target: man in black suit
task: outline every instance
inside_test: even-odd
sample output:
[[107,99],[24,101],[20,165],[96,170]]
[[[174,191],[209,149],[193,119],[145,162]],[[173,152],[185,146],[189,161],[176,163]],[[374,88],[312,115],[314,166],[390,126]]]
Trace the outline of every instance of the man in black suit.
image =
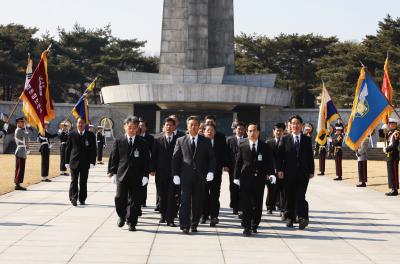
[[102,160],[103,156],[103,151],[105,147],[105,137],[103,129],[103,126],[98,126],[97,129],[96,137],[97,145],[97,160],[98,164],[104,164]]
[[[285,203],[283,184],[283,179],[277,179],[277,184],[272,184],[267,180],[267,188],[268,190],[266,202],[267,212],[268,214],[272,214],[273,211],[278,202],[281,213],[282,215],[285,211],[284,207]],[[271,149],[274,155],[274,165],[276,162],[277,147],[286,128],[284,123],[277,123],[274,127],[273,133],[274,137],[266,142],[268,147]]]
[[173,181],[176,185],[181,185],[181,201],[179,217],[181,230],[185,233],[189,233],[189,226],[192,232],[197,232],[197,228],[201,216],[202,210],[205,185],[207,181],[212,181],[214,177],[215,165],[215,157],[210,140],[198,134],[200,122],[196,116],[190,116],[187,120],[188,135],[184,137],[178,138],[174,150],[172,164],[172,171],[174,176]]
[[175,129],[175,120],[169,117],[164,120],[163,132],[156,137],[154,141],[151,157],[151,175],[155,177],[156,187],[159,200],[159,204],[161,216],[160,223],[167,223],[168,226],[175,226],[174,221],[177,211],[177,205],[175,199],[175,195],[177,192],[178,187],[173,183],[173,178],[171,164],[172,166],[172,158],[175,145],[177,139],[173,132]]
[[[80,117],[76,120],[77,131],[70,133],[68,140],[66,151],[66,160],[67,164],[65,166],[71,170],[71,182],[69,192],[69,198],[72,204],[76,207],[78,198],[81,205],[84,205],[87,197],[87,184],[89,169],[95,166],[96,160],[96,141],[95,136],[92,132],[85,130],[85,120]],[[79,181],[79,190],[78,187],[78,179]]]
[[205,128],[204,136],[211,140],[212,145],[215,156],[216,162],[216,169],[214,173],[214,178],[212,182],[207,182],[205,186],[205,190],[203,212],[202,218],[205,222],[208,217],[211,216],[210,226],[215,227],[219,222],[218,215],[219,217],[220,204],[220,200],[219,202],[223,170],[228,171],[229,169],[229,164],[227,152],[227,147],[226,142],[224,138],[216,138],[216,126],[213,124],[208,124]]
[[68,123],[67,121],[63,121],[61,124],[61,128],[59,129],[58,134],[60,141],[60,175],[64,175],[68,176],[67,170],[65,166],[66,162],[66,159],[65,154],[68,141],[69,134]]
[[234,168],[237,155],[239,149],[239,145],[244,141],[246,137],[245,132],[245,126],[243,122],[237,121],[235,124],[235,135],[227,138],[228,153],[230,162],[229,173],[229,177],[230,183],[229,187],[230,193],[230,206],[233,210],[233,214],[239,214],[240,207],[239,196],[239,188],[234,182]]
[[[147,132],[147,123],[141,116],[139,119],[139,136],[140,136],[147,142],[149,150],[151,151],[154,143],[154,137],[148,133]],[[144,188],[142,200],[142,206],[145,207],[146,207],[147,195],[147,184]]]
[[170,115],[169,117],[173,119],[174,119],[175,123],[175,128],[174,132],[173,132],[176,137],[179,138],[185,136],[186,134],[185,132],[179,129],[179,125],[180,123],[179,119],[177,115]]
[[287,202],[286,207],[288,213],[287,218],[287,227],[292,227],[296,216],[299,218],[299,228],[304,229],[308,224],[308,204],[305,199],[309,181],[314,175],[314,163],[312,145],[310,137],[306,136],[301,133],[302,124],[302,120],[300,116],[296,115],[290,118],[291,133],[282,137],[278,146],[277,161],[276,166],[277,164],[278,177],[281,179],[285,179],[285,190]]
[[148,180],[150,157],[150,153],[148,145],[142,137],[138,136],[138,131],[139,119],[134,116],[129,116],[124,121],[125,135],[116,140],[114,143],[112,151],[112,163],[109,176],[116,175],[117,189],[116,191],[115,202],[116,211],[119,217],[117,224],[119,227],[123,227],[126,221],[129,227],[129,231],[136,231],[136,227],[140,210],[143,193],[143,187],[148,184]]
[[250,123],[247,128],[248,140],[240,145],[235,166],[234,178],[234,183],[240,186],[240,196],[243,212],[242,221],[242,225],[244,228],[243,234],[246,236],[250,236],[252,232],[256,233],[261,220],[263,203],[264,189],[267,180],[274,184],[276,183],[274,164],[274,159],[272,149],[268,148],[267,144],[259,139],[260,129],[258,125],[253,123]]

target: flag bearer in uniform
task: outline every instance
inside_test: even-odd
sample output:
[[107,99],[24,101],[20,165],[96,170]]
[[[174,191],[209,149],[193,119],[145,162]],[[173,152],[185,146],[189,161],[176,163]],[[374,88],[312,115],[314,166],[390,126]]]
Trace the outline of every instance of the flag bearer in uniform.
[[21,190],[25,191],[27,189],[26,188],[19,185],[23,183],[25,171],[25,164],[28,152],[26,142],[28,139],[27,132],[25,129],[25,121],[24,117],[21,117],[16,119],[17,129],[16,127],[15,134],[15,140],[17,147],[15,153],[16,158],[16,162],[15,179],[14,178],[15,186],[15,190]]
[[388,127],[384,125],[379,131],[379,136],[385,138],[386,146],[383,150],[387,157],[388,184],[391,191],[385,194],[388,196],[397,196],[399,187],[398,169],[399,159],[399,152],[398,148],[399,144],[400,132],[397,128],[398,121],[393,118],[389,118],[389,123]]
[[367,177],[367,158],[368,140],[368,136],[361,144],[360,148],[357,151],[356,149],[356,153],[358,164],[359,184],[355,186],[360,187],[366,187]]
[[48,121],[45,121],[44,126],[45,131],[44,135],[39,134],[37,140],[40,144],[39,153],[40,151],[41,157],[41,173],[42,181],[45,182],[50,182],[52,181],[48,178],[49,170],[49,165],[50,159],[49,161],[51,145],[49,140],[50,138],[54,138],[58,136],[58,134],[53,134],[49,133],[47,129],[48,129],[49,123]]
[[336,126],[335,129],[335,135],[334,133],[332,140],[333,154],[335,161],[336,171],[336,175],[337,177],[333,180],[340,181],[342,180],[342,145],[344,137],[343,131],[343,127],[341,126]]
[[66,162],[65,155],[66,148],[68,140],[69,134],[68,124],[67,121],[65,121],[61,123],[61,127],[58,132],[58,135],[61,143],[60,146],[60,175],[68,175],[67,170],[65,166]]

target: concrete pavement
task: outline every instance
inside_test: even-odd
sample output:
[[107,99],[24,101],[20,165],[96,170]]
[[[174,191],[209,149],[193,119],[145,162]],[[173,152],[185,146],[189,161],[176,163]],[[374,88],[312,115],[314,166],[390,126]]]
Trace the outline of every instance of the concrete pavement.
[[42,183],[29,187],[28,192],[13,192],[0,197],[0,263],[267,263],[357,263],[395,263],[400,260],[400,197],[385,197],[383,193],[367,189],[360,189],[346,183],[333,181],[325,177],[315,177],[310,184],[307,199],[310,205],[310,226],[305,230],[289,229],[281,222],[278,213],[268,217],[264,212],[258,235],[243,238],[239,220],[228,209],[229,199],[228,176],[224,174],[221,198],[221,210],[220,223],[217,228],[211,228],[207,225],[200,225],[198,234],[183,235],[179,229],[157,224],[160,216],[154,212],[155,196],[154,178],[151,179],[148,194],[148,205],[139,221],[136,232],[128,232],[126,226],[121,229],[116,226],[117,217],[113,206],[115,187],[105,175],[105,166],[97,166],[90,172],[87,205],[75,207],[70,205],[68,198],[69,177],[63,176],[56,178],[50,183]]

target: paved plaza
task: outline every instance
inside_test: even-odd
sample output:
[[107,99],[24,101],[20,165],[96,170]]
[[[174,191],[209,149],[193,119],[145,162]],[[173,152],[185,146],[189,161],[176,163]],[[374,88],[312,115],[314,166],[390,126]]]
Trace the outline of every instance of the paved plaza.
[[[87,205],[74,207],[69,202],[68,197],[69,177],[60,176],[50,183],[42,183],[30,186],[28,192],[13,192],[0,197],[0,263],[247,263],[396,263],[400,258],[400,197],[386,197],[380,192],[368,189],[358,189],[348,183],[334,182],[326,177],[316,177],[311,182],[307,196],[310,206],[310,226],[305,230],[287,229],[276,212],[271,216],[264,214],[258,235],[243,238],[239,220],[227,207],[229,200],[228,175],[224,174],[221,198],[221,210],[220,223],[217,228],[211,228],[207,225],[200,225],[198,234],[183,235],[179,229],[158,224],[159,216],[151,205],[144,209],[143,217],[139,219],[138,232],[128,232],[126,226],[121,229],[116,226],[117,217],[113,205],[115,187],[105,175],[105,166],[98,166],[90,172]],[[154,178],[151,178],[148,205],[155,204],[155,193]]]

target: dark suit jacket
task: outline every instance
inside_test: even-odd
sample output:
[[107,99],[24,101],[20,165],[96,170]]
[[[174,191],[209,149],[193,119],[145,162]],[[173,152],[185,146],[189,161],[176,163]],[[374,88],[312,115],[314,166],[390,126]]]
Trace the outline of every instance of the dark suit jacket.
[[[252,156],[251,147],[248,140],[240,144],[236,162],[235,166],[234,179],[240,179],[241,186],[252,183],[255,179],[261,181],[265,183],[267,175],[271,175],[275,174],[274,164],[273,159],[273,154],[272,150],[268,147],[266,143],[260,140],[259,139],[257,149],[257,154],[254,158],[253,154]],[[257,171],[257,176],[254,175]],[[260,155],[261,161],[259,158]]]
[[172,179],[172,158],[177,137],[172,135],[171,143],[168,144],[165,133],[161,133],[155,138],[154,142],[151,157],[151,167],[149,171],[156,172],[156,177],[162,179]]
[[230,172],[233,172],[235,166],[235,162],[237,157],[237,154],[239,150],[239,146],[238,141],[236,136],[231,136],[227,138],[228,156],[229,156],[230,168],[229,166]]
[[297,155],[292,134],[289,134],[282,137],[278,147],[277,158],[277,171],[283,171],[285,180],[290,181],[304,180],[309,179],[309,175],[314,173],[314,162],[313,155],[311,138],[301,134],[300,143],[299,153],[297,157]]
[[190,135],[186,135],[186,136],[178,138],[174,150],[172,164],[172,168],[173,176],[180,176],[182,185],[189,184],[195,181],[206,182],[206,176],[208,172],[215,172],[215,168],[216,164],[215,155],[210,140],[201,135],[198,136],[197,146],[195,152],[196,153],[192,153],[191,146]]
[[68,141],[66,149],[66,163],[69,164],[70,168],[75,169],[81,168],[82,169],[88,169],[90,166],[90,164],[96,164],[96,141],[95,136],[92,132],[88,131],[83,132],[85,133],[81,137],[77,131],[72,131],[69,135]]
[[145,135],[144,136],[140,136],[141,138],[145,140],[145,142],[147,142],[149,150],[151,151],[152,148],[154,143],[154,137],[152,135],[145,133]]
[[134,184],[141,184],[141,180],[145,175],[147,177],[149,173],[150,153],[147,142],[142,138],[144,137],[136,136],[135,137],[132,148],[129,145],[128,138],[124,135],[115,141],[113,146],[112,153],[111,173],[117,175],[117,179],[120,183],[126,179]]
[[276,169],[276,159],[277,155],[278,145],[275,138],[273,138],[266,141],[266,143],[268,148],[272,151],[273,155],[274,166]]
[[214,140],[214,144],[213,148],[216,160],[216,169],[214,173],[221,175],[222,173],[223,167],[231,167],[230,162],[228,147],[226,143],[225,137],[215,137]]

